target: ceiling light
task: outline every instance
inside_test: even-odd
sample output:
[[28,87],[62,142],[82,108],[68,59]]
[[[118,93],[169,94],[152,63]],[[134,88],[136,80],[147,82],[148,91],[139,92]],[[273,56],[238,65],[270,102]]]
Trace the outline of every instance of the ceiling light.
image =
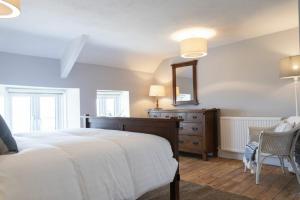
[[195,27],[194,28],[190,28],[184,29],[177,31],[171,35],[171,38],[176,41],[181,41],[190,38],[200,38],[209,39],[215,36],[216,35],[216,31],[212,29],[207,28]]
[[190,38],[188,39],[183,40],[180,42],[181,56],[184,58],[199,58],[207,55],[207,40],[202,38]]
[[20,15],[20,0],[0,0],[0,18],[11,18],[16,17]]
[[199,58],[207,55],[207,40],[215,36],[216,35],[216,31],[212,29],[204,28],[200,28],[194,27],[196,28],[189,28],[177,31],[171,35],[171,38],[176,41],[180,42],[181,56],[181,57],[186,58]]

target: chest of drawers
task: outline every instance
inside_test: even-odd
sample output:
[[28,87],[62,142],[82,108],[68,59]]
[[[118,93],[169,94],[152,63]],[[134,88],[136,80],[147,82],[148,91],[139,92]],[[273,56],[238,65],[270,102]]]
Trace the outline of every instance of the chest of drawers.
[[218,148],[219,117],[219,109],[203,109],[199,110],[177,109],[172,110],[149,110],[148,115],[151,118],[178,118],[184,120],[180,122],[179,139],[179,150],[182,152],[192,153],[202,155],[203,160],[207,160],[207,157],[210,152],[213,156],[217,156]]

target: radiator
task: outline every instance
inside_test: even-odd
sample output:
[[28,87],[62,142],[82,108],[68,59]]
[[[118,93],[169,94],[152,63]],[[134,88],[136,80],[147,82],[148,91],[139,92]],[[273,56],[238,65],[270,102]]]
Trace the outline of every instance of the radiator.
[[236,152],[242,153],[248,140],[248,127],[270,127],[276,124],[280,121],[280,118],[270,117],[221,117],[220,122],[221,147],[221,150],[225,151]]

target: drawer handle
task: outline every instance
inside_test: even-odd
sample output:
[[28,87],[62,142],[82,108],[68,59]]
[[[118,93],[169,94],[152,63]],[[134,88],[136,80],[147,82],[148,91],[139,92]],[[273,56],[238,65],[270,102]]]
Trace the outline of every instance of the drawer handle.
[[197,116],[193,116],[193,119],[197,119]]
[[192,130],[194,131],[198,131],[198,128],[197,127],[193,127]]
[[180,140],[179,139],[179,143],[182,144],[185,142]]
[[199,142],[193,142],[194,145],[199,145]]

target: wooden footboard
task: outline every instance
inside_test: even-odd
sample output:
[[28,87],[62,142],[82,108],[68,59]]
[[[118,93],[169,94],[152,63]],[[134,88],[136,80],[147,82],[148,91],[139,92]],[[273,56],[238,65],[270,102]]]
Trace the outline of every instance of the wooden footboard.
[[[179,124],[180,120],[176,119],[161,119],[139,118],[118,118],[96,117],[90,117],[89,115],[85,115],[85,128],[96,128],[125,131],[138,132],[155,135],[162,137],[166,139],[170,142],[175,159],[179,162],[179,153],[178,144],[179,138],[178,134]],[[170,200],[179,200],[179,184],[180,178],[179,169],[177,172],[172,183],[170,185]]]

